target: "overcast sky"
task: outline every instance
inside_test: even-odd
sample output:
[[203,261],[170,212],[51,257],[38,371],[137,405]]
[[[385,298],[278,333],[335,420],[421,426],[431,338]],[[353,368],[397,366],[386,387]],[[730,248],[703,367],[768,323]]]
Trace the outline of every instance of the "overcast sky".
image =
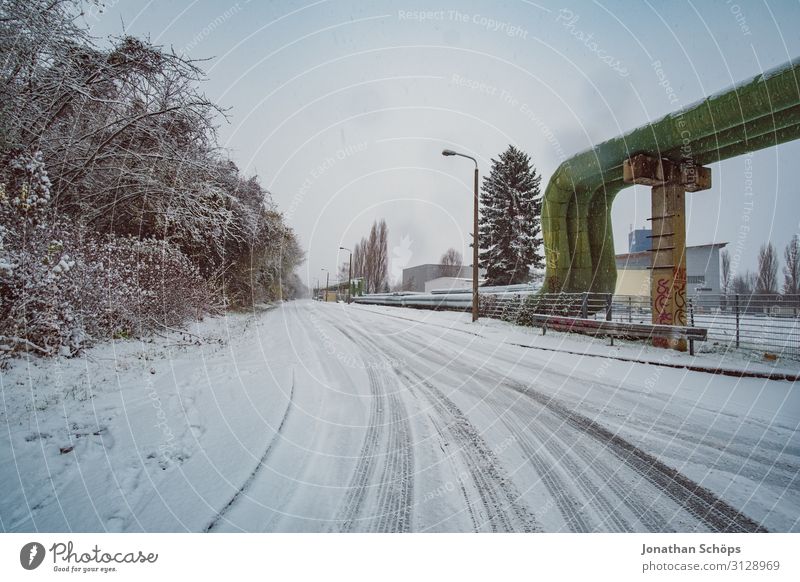
[[[84,17],[97,37],[125,32],[143,36],[195,58],[207,58],[207,96],[230,109],[230,123],[220,127],[221,142],[246,175],[257,174],[297,232],[308,256],[301,275],[309,284],[347,258],[336,249],[351,246],[367,232],[374,218],[385,218],[389,226],[392,275],[399,276],[402,267],[435,261],[451,245],[467,256],[471,221],[472,166],[468,159],[441,157],[443,147],[458,149],[479,158],[481,173],[488,172],[492,159],[511,143],[529,153],[545,185],[559,162],[582,150],[800,55],[800,3],[740,1],[650,2],[407,1],[310,1],[262,2],[109,0],[104,13],[90,12]],[[800,188],[790,172],[800,162],[800,141],[712,165],[713,189],[688,195],[687,243],[728,242],[740,270],[754,269],[759,246],[770,239],[782,251],[789,238],[800,231]],[[616,253],[626,252],[629,225],[642,227],[649,216],[649,191],[640,187],[623,190],[613,208]],[[742,224],[752,227],[745,237],[740,234]]]

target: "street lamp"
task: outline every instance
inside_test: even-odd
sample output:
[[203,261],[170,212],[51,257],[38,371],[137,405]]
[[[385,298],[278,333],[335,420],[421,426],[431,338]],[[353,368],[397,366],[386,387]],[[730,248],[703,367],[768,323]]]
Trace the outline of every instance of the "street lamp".
[[441,152],[443,156],[458,156],[470,159],[475,163],[474,178],[474,204],[473,237],[473,290],[472,313],[472,322],[477,321],[478,317],[479,309],[478,280],[479,282],[478,255],[478,229],[479,207],[478,191],[479,173],[477,160],[473,157],[449,149],[445,149]]
[[338,250],[344,250],[350,252],[349,259],[349,267],[348,280],[347,303],[349,304],[351,300],[351,291],[352,269],[352,250],[345,247],[340,246]]
[[329,273],[328,269],[324,268],[320,269],[326,272],[326,285],[324,295],[324,301],[327,302],[329,283]]

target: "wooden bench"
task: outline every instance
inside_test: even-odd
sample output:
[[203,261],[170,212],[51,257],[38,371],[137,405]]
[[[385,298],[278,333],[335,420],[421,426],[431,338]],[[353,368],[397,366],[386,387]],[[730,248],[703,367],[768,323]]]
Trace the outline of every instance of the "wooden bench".
[[587,319],[554,315],[531,314],[526,317],[534,327],[542,327],[544,335],[547,329],[611,338],[613,346],[613,338],[650,340],[655,339],[684,339],[688,341],[691,355],[694,355],[694,341],[707,341],[707,328],[619,322],[603,320]]

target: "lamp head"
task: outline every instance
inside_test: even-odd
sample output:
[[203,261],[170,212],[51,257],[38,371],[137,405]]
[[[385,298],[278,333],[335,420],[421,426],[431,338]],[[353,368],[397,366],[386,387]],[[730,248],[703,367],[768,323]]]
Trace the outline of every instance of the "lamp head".
[[456,152],[452,150],[448,149],[444,149],[442,152],[442,155],[445,156],[452,156],[456,155]]

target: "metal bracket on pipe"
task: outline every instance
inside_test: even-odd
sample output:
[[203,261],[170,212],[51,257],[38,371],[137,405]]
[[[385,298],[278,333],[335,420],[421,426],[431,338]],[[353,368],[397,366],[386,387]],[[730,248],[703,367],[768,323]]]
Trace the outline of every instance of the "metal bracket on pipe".
[[689,192],[694,192],[711,188],[711,170],[706,167],[696,165],[690,160],[676,162],[666,158],[659,158],[645,154],[637,154],[623,161],[623,183],[651,186],[659,186],[669,183],[680,184]]

